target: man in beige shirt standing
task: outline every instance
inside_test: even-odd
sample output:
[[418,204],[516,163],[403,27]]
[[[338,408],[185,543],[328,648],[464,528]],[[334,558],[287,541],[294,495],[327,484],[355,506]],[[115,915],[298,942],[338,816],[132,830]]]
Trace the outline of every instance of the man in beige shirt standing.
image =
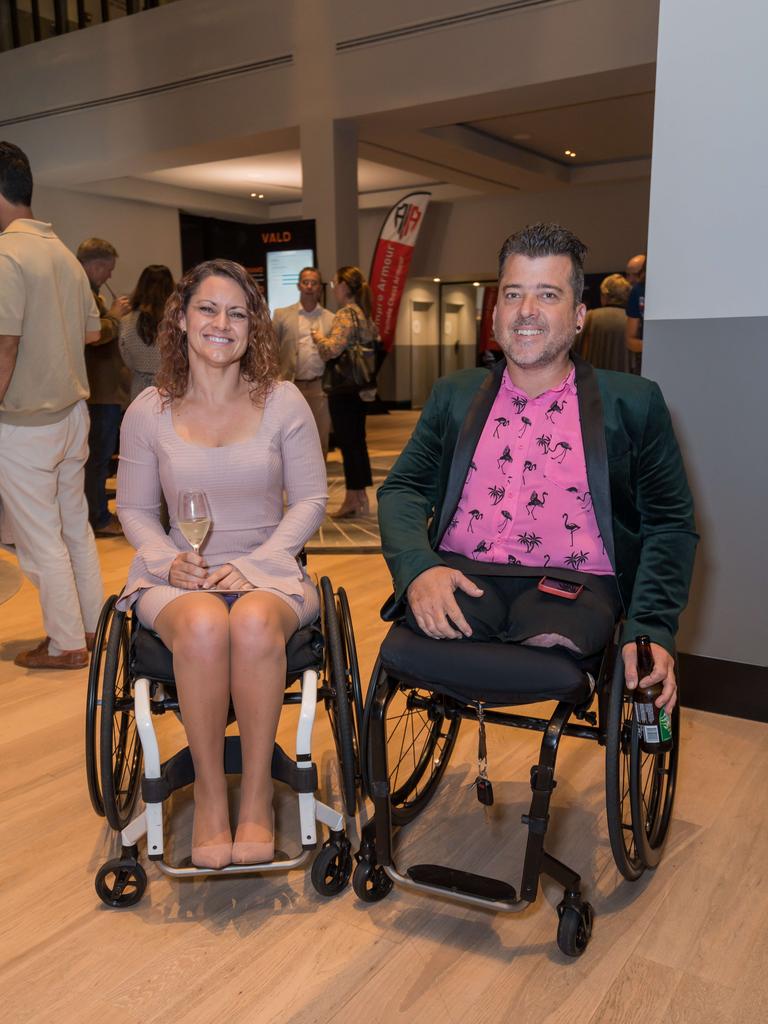
[[327,397],[322,389],[321,380],[325,364],[319,353],[312,334],[329,335],[333,321],[333,314],[320,305],[321,280],[319,271],[314,266],[301,269],[298,280],[299,302],[290,306],[276,309],[272,320],[280,349],[281,377],[294,382],[305,398],[313,414],[320,437],[323,455],[327,457],[330,429],[330,416]]
[[36,648],[18,654],[14,662],[24,668],[76,669],[85,667],[104,596],[99,563],[84,494],[84,473],[89,425],[84,347],[100,338],[100,317],[85,274],[79,263],[53,232],[50,224],[35,220],[31,209],[32,175],[26,155],[12,143],[0,142],[0,403],[0,495],[21,568],[39,591],[46,637]]

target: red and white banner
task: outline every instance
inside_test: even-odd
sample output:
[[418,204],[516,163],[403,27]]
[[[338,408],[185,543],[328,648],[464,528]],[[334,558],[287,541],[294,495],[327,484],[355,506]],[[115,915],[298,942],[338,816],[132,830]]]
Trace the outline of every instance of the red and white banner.
[[398,312],[417,237],[431,194],[427,192],[414,192],[401,199],[391,208],[384,221],[373,257],[369,282],[373,296],[373,318],[377,325],[385,349],[389,352],[394,341]]

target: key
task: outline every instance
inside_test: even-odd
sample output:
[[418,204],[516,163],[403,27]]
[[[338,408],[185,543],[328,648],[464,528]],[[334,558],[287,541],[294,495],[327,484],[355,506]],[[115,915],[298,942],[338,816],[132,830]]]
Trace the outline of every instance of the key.
[[490,780],[480,775],[475,780],[476,793],[478,801],[485,806],[490,806],[494,803],[493,789]]

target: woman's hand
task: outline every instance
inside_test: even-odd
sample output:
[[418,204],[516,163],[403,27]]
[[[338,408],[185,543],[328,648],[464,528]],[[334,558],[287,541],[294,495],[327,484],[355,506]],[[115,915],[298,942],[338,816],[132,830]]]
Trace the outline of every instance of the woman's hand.
[[208,576],[208,567],[203,557],[190,551],[179,553],[171,564],[168,577],[170,585],[184,589],[196,590],[202,587]]
[[202,587],[203,590],[215,588],[221,590],[231,591],[254,590],[254,586],[231,564],[227,563],[211,571],[208,575]]

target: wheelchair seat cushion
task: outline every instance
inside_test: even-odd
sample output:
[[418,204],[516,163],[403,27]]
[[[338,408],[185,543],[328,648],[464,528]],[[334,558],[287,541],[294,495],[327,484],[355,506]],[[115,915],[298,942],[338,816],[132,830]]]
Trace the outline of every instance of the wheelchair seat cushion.
[[[174,684],[172,654],[152,630],[138,624],[133,634],[131,644],[131,674],[133,678],[146,677],[154,681]],[[307,669],[321,669],[323,661],[323,635],[316,623],[297,630],[289,640],[286,648],[287,660],[287,681],[290,682]]]
[[[447,695],[464,702],[481,701],[499,706],[532,703],[547,700],[562,700],[577,704],[589,698],[591,686],[585,665],[561,651],[504,643],[430,639],[416,634],[402,621],[391,628],[382,645],[380,655],[383,668],[396,679]],[[591,662],[588,669],[596,668]]]

